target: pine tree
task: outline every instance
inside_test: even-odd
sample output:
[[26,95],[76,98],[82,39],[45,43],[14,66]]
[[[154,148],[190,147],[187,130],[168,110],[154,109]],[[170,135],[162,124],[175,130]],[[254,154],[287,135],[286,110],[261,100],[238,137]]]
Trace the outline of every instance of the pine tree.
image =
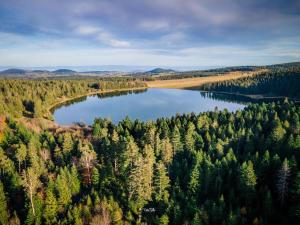
[[41,100],[37,99],[35,99],[34,102],[34,117],[39,118],[37,117],[42,117],[43,113],[42,109],[43,109]]
[[80,193],[81,183],[80,183],[78,171],[75,165],[73,164],[71,168],[71,172],[67,171],[67,175],[68,183],[69,184],[72,195],[76,195],[76,194]]
[[146,201],[151,199],[152,191],[153,173],[153,168],[155,160],[154,151],[150,144],[146,144],[144,150],[144,161],[143,176],[144,177],[140,178],[144,180],[145,189],[144,191]]
[[143,172],[143,160],[141,156],[139,154],[138,156],[135,161],[134,160],[131,170],[130,168],[130,173],[128,179],[128,189],[129,194],[128,196],[130,201],[131,199],[139,202],[145,200],[143,199],[144,193],[144,186],[143,179],[142,179],[144,175]]
[[118,134],[116,130],[114,129],[111,137],[112,141],[112,144],[111,148],[113,153],[112,156],[114,167],[114,171],[115,173],[119,173],[119,167],[120,153],[121,155],[120,148],[120,139]]
[[99,123],[95,123],[93,129],[93,137],[96,138],[96,139],[101,137],[101,128]]
[[9,213],[8,213],[6,197],[4,191],[3,183],[0,180],[0,225],[7,225],[9,220]]
[[125,169],[129,169],[133,167],[134,162],[136,159],[138,155],[139,149],[135,142],[134,142],[131,137],[126,143],[125,150],[123,156],[123,165]]
[[63,138],[63,144],[62,148],[64,156],[67,157],[68,157],[70,153],[73,149],[73,142],[72,137],[70,133],[64,133]]
[[168,225],[169,223],[169,217],[165,214],[161,216],[158,220],[158,224],[161,225]]
[[246,162],[248,163],[244,162],[242,165],[240,171],[240,181],[241,189],[245,196],[248,197],[255,191],[255,187],[257,182],[256,179],[257,179],[253,167],[253,163],[250,161]]
[[96,187],[99,185],[100,177],[98,169],[94,167],[92,170],[92,178],[91,176],[93,186]]
[[190,176],[190,180],[188,185],[188,189],[190,192],[190,193],[194,194],[199,190],[200,184],[200,174],[199,163],[200,163],[197,159],[197,161],[193,168],[192,169],[191,175]]
[[71,190],[69,186],[70,185],[66,176],[62,169],[60,170],[60,174],[58,175],[55,183],[55,187],[57,191],[58,195],[58,202],[61,207],[64,207],[70,204],[71,202],[72,194]]
[[191,225],[202,225],[201,216],[200,218],[200,213],[198,212],[196,212],[193,219],[191,223]]
[[155,164],[154,186],[155,194],[155,199],[158,201],[167,201],[169,197],[168,189],[170,185],[170,180],[167,174],[167,171],[164,165],[160,160],[159,162]]
[[172,136],[171,140],[175,155],[177,153],[175,152],[181,151],[183,147],[182,148],[181,137],[180,132],[177,126],[175,126],[172,132]]
[[56,217],[58,209],[58,203],[56,198],[53,192],[53,185],[51,184],[50,183],[46,191],[45,207],[43,215],[46,224],[53,224],[57,222]]
[[281,122],[278,122],[271,132],[270,135],[270,136],[272,143],[276,143],[281,141],[283,138],[286,132],[285,130],[280,123]]
[[185,147],[186,149],[191,151],[195,149],[195,141],[194,137],[195,127],[193,123],[189,122],[185,137]]
[[285,159],[282,164],[282,166],[280,170],[278,175],[277,190],[279,195],[279,199],[282,205],[284,203],[286,196],[287,198],[288,190],[288,180],[290,176],[290,168],[288,164],[288,160],[286,159]]
[[166,138],[161,141],[161,148],[162,146],[161,155],[162,161],[167,165],[169,165],[171,163],[173,156],[173,149],[171,144],[169,140],[169,138]]
[[149,144],[154,150],[155,146],[155,132],[156,132],[155,128],[152,124],[148,122],[147,125],[147,129],[144,135],[146,144]]
[[20,174],[21,172],[21,164],[26,160],[27,154],[27,150],[25,145],[24,144],[20,144],[19,148],[17,150],[15,155],[18,162],[19,172]]
[[59,147],[60,146],[56,146],[54,150],[54,161],[58,166],[62,166],[64,161],[62,151]]

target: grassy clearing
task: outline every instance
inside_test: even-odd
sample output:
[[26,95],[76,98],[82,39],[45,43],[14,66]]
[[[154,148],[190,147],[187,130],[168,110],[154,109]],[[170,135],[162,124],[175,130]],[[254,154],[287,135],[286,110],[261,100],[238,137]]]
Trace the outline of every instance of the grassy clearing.
[[266,72],[266,70],[256,70],[258,71],[244,72],[239,72],[241,71],[235,72],[230,72],[226,74],[218,75],[214,75],[206,77],[188,78],[184,79],[168,80],[162,80],[150,81],[146,82],[148,87],[157,88],[187,88],[198,87],[206,83],[210,83],[223,81],[227,80],[238,79],[242,77],[245,77],[257,75],[263,73],[261,72]]

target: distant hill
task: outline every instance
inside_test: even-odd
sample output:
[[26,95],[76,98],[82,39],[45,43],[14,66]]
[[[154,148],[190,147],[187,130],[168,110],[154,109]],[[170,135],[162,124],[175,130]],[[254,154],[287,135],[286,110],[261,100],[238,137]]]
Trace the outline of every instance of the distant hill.
[[76,71],[67,69],[57,69],[59,70],[52,71],[52,73],[59,74],[71,74],[78,73]]
[[8,69],[0,72],[0,74],[9,75],[22,75],[26,74],[26,70],[22,69],[21,69],[11,68],[13,69]]
[[155,69],[148,71],[145,73],[152,74],[166,73],[170,73],[175,72],[174,70],[170,69],[156,68]]
[[34,73],[49,73],[49,71],[47,70],[34,70],[30,72]]

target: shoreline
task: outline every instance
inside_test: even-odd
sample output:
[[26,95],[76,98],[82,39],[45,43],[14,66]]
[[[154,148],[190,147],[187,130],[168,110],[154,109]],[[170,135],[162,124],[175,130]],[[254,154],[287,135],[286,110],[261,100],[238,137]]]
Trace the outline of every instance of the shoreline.
[[131,91],[148,89],[149,87],[145,86],[147,87],[143,87],[127,88],[116,89],[104,90],[98,91],[86,93],[86,94],[79,95],[72,97],[65,98],[61,100],[56,102],[47,108],[47,109],[44,115],[43,116],[44,118],[49,120],[47,116],[47,115],[51,115],[53,114],[51,111],[58,106],[65,103],[69,101],[76,100],[76,99],[88,96],[99,94],[112,93],[122,91]]
[[97,91],[72,97],[66,98],[55,103],[48,107],[47,111],[44,115],[44,118],[48,120],[47,115],[48,114],[53,115],[53,114],[52,110],[56,108],[56,107],[65,103],[69,101],[75,100],[80,98],[98,94],[113,93],[115,92],[126,91],[145,90],[151,88],[163,89],[164,88],[171,89],[186,90],[199,91],[209,93],[221,94],[232,95],[250,98],[250,99],[255,100],[270,100],[274,99],[276,100],[288,98],[287,99],[297,102],[300,102],[300,99],[284,96],[272,96],[256,95],[237,93],[228,92],[220,91],[213,91],[197,89],[193,86],[189,87],[179,87],[175,88],[165,87],[150,87],[145,87],[128,88],[120,89],[116,89]]
[[203,92],[219,94],[235,95],[236,96],[246,97],[251,99],[254,100],[262,100],[267,99],[265,100],[279,99],[283,99],[287,98],[288,99],[296,102],[300,102],[300,99],[290,97],[286,96],[273,96],[255,95],[238,93],[217,91],[213,91],[197,89],[187,88],[182,88],[185,90],[195,90]]
[[84,94],[68,98],[61,99],[50,106],[47,110],[43,117],[39,118],[33,118],[29,119],[29,118],[26,119],[23,117],[18,120],[22,121],[24,125],[33,128],[35,127],[37,132],[43,127],[43,129],[63,130],[76,130],[86,128],[84,129],[89,129],[91,126],[85,124],[85,127],[82,127],[77,124],[67,125],[61,125],[55,122],[56,121],[49,116],[53,116],[53,109],[61,104],[80,98],[97,94],[101,94],[119,92],[123,91],[146,90],[150,88],[155,88],[159,89],[166,88],[170,89],[187,90],[203,92],[209,93],[222,94],[234,96],[239,96],[249,98],[251,104],[251,100],[270,100],[274,99],[274,101],[282,100],[287,97],[289,100],[293,101],[297,104],[300,104],[300,99],[292,98],[284,96],[273,96],[253,95],[249,95],[238,93],[211,91],[203,90],[199,89],[195,89],[195,87],[176,88],[160,87],[137,87],[135,88],[130,88],[116,89],[97,91]]

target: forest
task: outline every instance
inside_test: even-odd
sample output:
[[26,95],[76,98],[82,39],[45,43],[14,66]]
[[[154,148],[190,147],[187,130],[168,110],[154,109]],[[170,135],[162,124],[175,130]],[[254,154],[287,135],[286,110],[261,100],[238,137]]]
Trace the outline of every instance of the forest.
[[200,87],[201,90],[223,92],[227,92],[239,94],[252,95],[275,96],[281,96],[293,98],[298,99],[300,98],[299,86],[300,82],[300,67],[294,66],[287,67],[281,66],[273,66],[271,70],[255,76],[249,77],[240,78],[235,80],[230,80],[221,82],[205,84]]
[[209,225],[260,224],[282,225],[287,224],[300,224],[300,139],[299,135],[300,121],[300,108],[292,102],[287,101],[267,104],[250,104],[246,109],[232,113],[226,110],[222,111],[217,110],[196,115],[194,113],[175,116],[171,118],[161,118],[154,122],[131,121],[128,117],[118,124],[100,118],[95,120],[92,130],[85,130],[54,132],[47,131],[36,133],[26,128],[11,117],[1,120],[0,153],[0,224],[171,224],[205,224]]
[[[197,114],[191,113],[145,122],[126,118],[116,125],[106,118],[95,118],[93,125],[74,129],[47,129],[33,130],[20,121],[21,117],[36,118],[45,117],[51,106],[69,99],[71,105],[78,97],[97,92],[99,97],[111,96],[104,91],[118,90],[142,92],[146,85],[143,78],[131,77],[116,77],[112,78],[44,79],[31,80],[27,79],[0,79],[0,225],[36,224],[119,225],[141,224],[168,225],[235,225],[244,224],[265,225],[269,224],[276,225],[300,224],[300,106],[296,101],[286,99],[277,102],[250,104],[244,109],[233,112],[216,110]],[[300,70],[296,63],[289,66],[274,66],[261,74],[234,80],[205,84],[199,87],[203,90],[212,91],[211,95],[226,92],[250,95],[281,96],[299,99],[298,89]],[[237,99],[232,96],[232,101]]]
[[102,91],[138,88],[147,86],[144,83],[134,78],[128,77],[122,77],[118,78],[114,77],[115,78],[81,79],[39,79],[35,80],[23,79],[0,79],[0,115],[11,115],[17,117],[41,117],[46,113],[52,105],[66,98],[71,98],[79,96]]

